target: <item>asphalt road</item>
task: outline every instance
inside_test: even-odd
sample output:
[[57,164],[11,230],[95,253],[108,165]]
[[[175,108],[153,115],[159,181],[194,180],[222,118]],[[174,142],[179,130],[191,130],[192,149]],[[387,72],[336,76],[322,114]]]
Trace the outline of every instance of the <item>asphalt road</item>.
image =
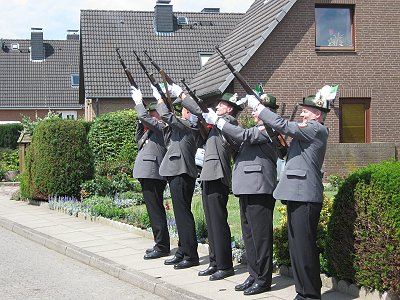
[[121,300],[128,299],[132,300],[137,299],[145,300],[162,298],[120,280],[98,270],[55,252],[20,236],[1,227],[0,228],[0,299],[5,300],[14,299],[41,299],[55,299],[59,300],[64,299],[86,299],[91,300],[106,299]]

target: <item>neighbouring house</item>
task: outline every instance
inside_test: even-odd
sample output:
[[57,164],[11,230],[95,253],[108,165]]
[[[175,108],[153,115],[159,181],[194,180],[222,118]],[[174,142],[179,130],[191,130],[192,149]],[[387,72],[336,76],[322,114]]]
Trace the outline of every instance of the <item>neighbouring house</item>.
[[[236,69],[253,88],[261,82],[268,93],[275,95],[280,106],[278,112],[289,119],[296,103],[301,103],[304,97],[313,94],[324,85],[339,84],[339,93],[326,122],[331,131],[325,162],[325,179],[330,175],[345,175],[358,167],[388,159],[397,159],[400,142],[399,120],[400,100],[398,91],[400,86],[400,8],[398,0],[374,1],[339,0],[256,0],[251,6],[240,22],[224,40],[219,48]],[[192,80],[191,87],[197,90],[197,94],[205,100],[214,98],[224,92],[237,92],[241,98],[245,92],[217,54],[213,54],[208,61]],[[299,121],[299,110],[296,116]]]
[[64,118],[76,118],[84,114],[84,106],[79,103],[79,51],[80,45],[79,36],[74,30],[68,31],[67,40],[44,40],[42,28],[32,28],[30,40],[1,39],[0,60],[0,121],[21,121],[24,115],[34,120],[36,116],[43,117],[47,115],[50,110],[59,114]]
[[132,101],[130,97],[130,85],[117,56],[116,49],[118,47],[122,58],[132,73],[142,92],[145,100],[153,99],[150,82],[136,60],[133,52],[135,50],[150,73],[154,73],[156,80],[161,81],[159,74],[151,65],[143,52],[147,50],[152,59],[167,72],[170,77],[179,84],[182,79],[190,81],[212,54],[216,45],[220,44],[240,21],[243,15],[239,13],[220,13],[219,8],[206,8],[201,12],[174,12],[169,0],[158,0],[155,4],[154,11],[118,11],[82,10],[80,19],[81,49],[81,73],[82,83],[80,91],[80,103],[85,105],[88,118],[112,111],[133,107]]

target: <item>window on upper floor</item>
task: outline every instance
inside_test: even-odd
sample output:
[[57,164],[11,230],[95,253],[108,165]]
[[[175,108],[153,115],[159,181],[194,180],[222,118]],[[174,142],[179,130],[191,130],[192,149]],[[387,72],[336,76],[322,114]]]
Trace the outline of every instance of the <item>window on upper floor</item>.
[[340,130],[339,134],[341,143],[369,143],[370,141],[371,130],[370,127],[370,115],[369,111],[370,105],[370,99],[340,99]]
[[353,5],[316,5],[315,10],[315,27],[316,31],[315,42],[316,50],[338,51],[354,51],[354,7]]
[[212,53],[206,52],[200,52],[199,55],[200,55],[200,59],[201,67],[205,65],[205,64],[209,59],[211,57]]
[[79,87],[79,74],[71,74],[71,87]]

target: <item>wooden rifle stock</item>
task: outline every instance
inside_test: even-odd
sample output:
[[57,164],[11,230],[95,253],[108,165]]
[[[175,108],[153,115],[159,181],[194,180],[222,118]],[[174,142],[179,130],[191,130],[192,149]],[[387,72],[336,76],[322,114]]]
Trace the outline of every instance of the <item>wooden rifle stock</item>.
[[[225,64],[246,92],[248,94],[255,96],[257,100],[262,104],[262,101],[258,94],[248,85],[244,78],[233,66],[229,61],[223,54],[218,47],[214,47],[222,59]],[[273,131],[271,127],[265,126],[267,132],[271,139],[273,144],[275,145],[277,149],[278,157],[282,159],[286,156],[288,147],[284,137],[279,133],[277,131]]]
[[134,86],[137,90],[138,88],[138,86],[133,77],[131,72],[130,71],[126,66],[119,52],[119,48],[116,48],[117,55],[121,65],[122,66],[127,77],[131,86]]
[[148,72],[147,68],[144,65],[137,53],[133,50],[133,52],[135,56],[137,61],[142,69],[143,70],[153,86],[155,87],[161,96],[164,102],[167,106],[170,111],[173,112],[174,112],[174,110],[173,105],[169,102],[167,97],[164,92],[163,92],[161,87],[157,81],[155,79],[153,74]]

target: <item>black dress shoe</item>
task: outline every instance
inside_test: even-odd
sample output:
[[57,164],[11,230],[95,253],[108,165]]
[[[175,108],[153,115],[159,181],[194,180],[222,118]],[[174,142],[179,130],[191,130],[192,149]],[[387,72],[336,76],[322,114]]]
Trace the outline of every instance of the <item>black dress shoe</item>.
[[174,269],[184,269],[199,265],[199,261],[198,260],[196,261],[182,260],[182,261],[174,265]]
[[154,250],[150,252],[145,254],[144,257],[145,260],[151,259],[155,259],[167,256],[171,255],[170,254],[169,252],[164,252],[156,250]]
[[241,284],[239,284],[235,286],[235,291],[243,291],[252,286],[255,280],[253,279],[255,278],[249,277]]
[[167,259],[164,261],[165,266],[166,265],[174,265],[182,261],[184,259],[176,256],[171,257],[173,258]]
[[227,277],[235,275],[234,274],[234,269],[232,268],[224,270],[219,270],[210,276],[209,279],[211,281],[221,280]]
[[244,295],[252,295],[259,294],[264,292],[272,290],[270,286],[262,286],[256,283],[253,284],[253,285],[245,290],[244,291]]
[[216,266],[209,266],[208,268],[202,271],[200,271],[198,272],[198,276],[208,276],[213,274],[218,271]]
[[154,250],[156,249],[153,248],[148,248],[150,249],[146,249],[145,253],[147,254],[153,251]]

